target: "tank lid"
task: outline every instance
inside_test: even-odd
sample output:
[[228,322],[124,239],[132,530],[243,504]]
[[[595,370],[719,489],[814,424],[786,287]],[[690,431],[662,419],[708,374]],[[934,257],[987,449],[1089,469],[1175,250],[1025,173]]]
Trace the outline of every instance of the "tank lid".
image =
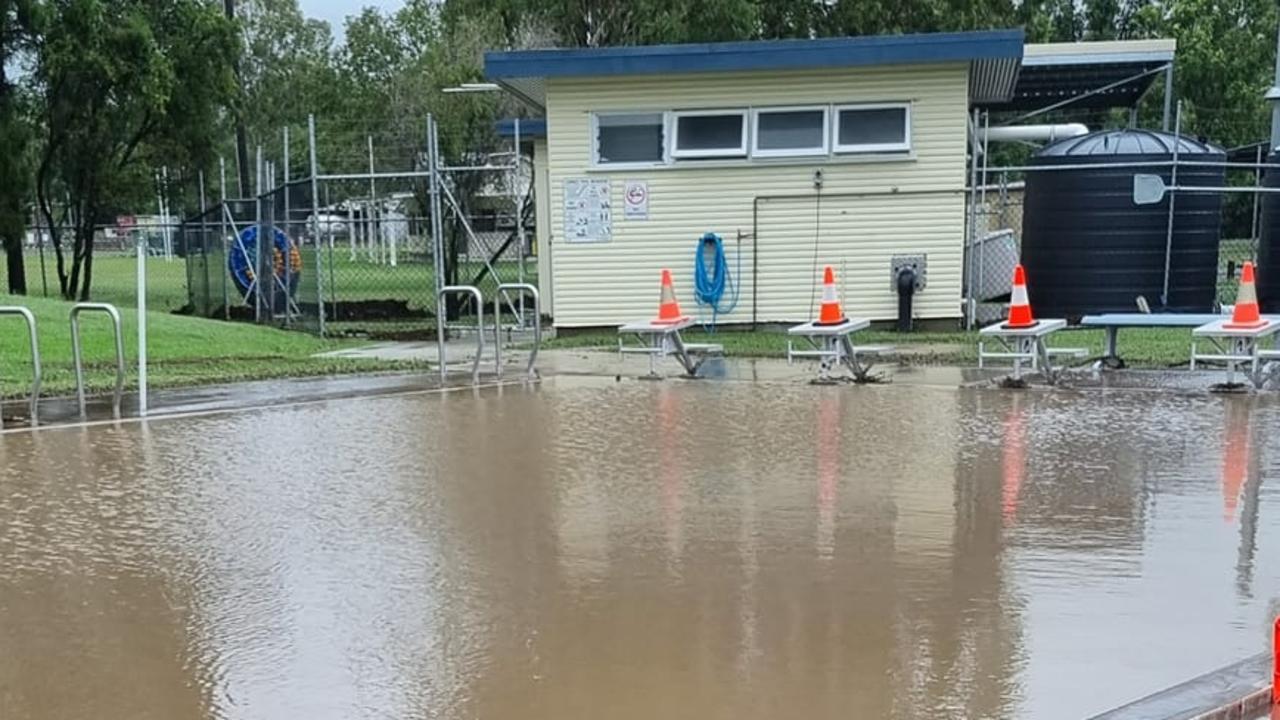
[[1225,151],[1219,147],[1184,135],[1180,136],[1160,131],[1139,129],[1118,129],[1101,131],[1059,141],[1046,146],[1036,153],[1036,157],[1107,156],[1116,155],[1172,155],[1177,142],[1179,155],[1225,155]]

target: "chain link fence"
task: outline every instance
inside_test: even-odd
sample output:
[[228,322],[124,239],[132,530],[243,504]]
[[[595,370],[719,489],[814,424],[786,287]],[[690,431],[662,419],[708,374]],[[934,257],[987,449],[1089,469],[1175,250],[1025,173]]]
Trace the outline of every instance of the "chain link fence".
[[[189,302],[188,263],[180,225],[176,218],[164,219],[156,217],[122,217],[113,225],[98,225],[94,231],[94,249],[91,268],[91,297],[94,301],[110,303],[122,307],[134,307],[137,303],[137,246],[143,244],[148,255],[146,266],[148,308],[159,312],[185,312]],[[58,254],[52,242],[52,234],[47,227],[37,227],[27,233],[24,257],[28,295],[59,298],[62,294],[58,270]],[[67,226],[57,229],[63,248],[63,272],[69,278],[72,270],[73,227]]]
[[[330,335],[401,339],[435,337],[438,284],[474,285],[491,301],[501,283],[536,283],[536,260],[533,256],[532,163],[498,138],[481,151],[470,151],[448,164],[435,143],[408,137],[408,126],[366,134],[360,126],[340,123],[325,129],[323,147],[339,149],[298,177],[289,170],[291,143],[286,142],[276,160],[261,160],[260,183],[270,188],[253,199],[224,201],[184,222],[179,233],[186,251],[189,309],[202,316],[249,320]],[[464,295],[447,298],[450,326],[463,333],[474,328],[475,309]],[[519,295],[513,295],[501,319],[524,328],[532,318]],[[291,154],[309,159],[316,146],[310,127],[283,135],[308,140]],[[437,272],[434,236],[439,234],[442,266]]]

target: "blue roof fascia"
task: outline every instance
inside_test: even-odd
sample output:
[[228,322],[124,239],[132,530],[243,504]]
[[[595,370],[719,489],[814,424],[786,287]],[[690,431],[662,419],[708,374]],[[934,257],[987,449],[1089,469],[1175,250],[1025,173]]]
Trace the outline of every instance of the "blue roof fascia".
[[[520,130],[521,138],[528,138],[545,137],[547,132],[546,120],[542,118],[534,119],[520,119]],[[506,118],[498,121],[496,125],[497,134],[501,137],[515,137],[515,124],[514,119]]]
[[1001,59],[1021,59],[1025,33],[1020,29],[963,32],[693,44],[598,48],[533,50],[485,53],[485,74],[491,81],[506,78],[622,75],[865,66]]

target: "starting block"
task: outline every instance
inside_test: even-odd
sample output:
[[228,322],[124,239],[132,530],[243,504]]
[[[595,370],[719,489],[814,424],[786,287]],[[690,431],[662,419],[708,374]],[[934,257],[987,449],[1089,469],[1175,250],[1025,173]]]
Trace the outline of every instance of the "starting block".
[[852,374],[855,382],[863,383],[870,381],[869,373],[877,355],[894,350],[893,346],[854,346],[850,339],[850,334],[870,327],[870,320],[857,318],[846,318],[843,322],[835,324],[820,324],[812,321],[788,329],[788,335],[801,337],[809,344],[809,349],[795,349],[792,339],[788,340],[787,357],[789,365],[796,358],[816,357],[820,359],[818,382],[829,382],[833,380],[832,371],[841,365],[846,366]]
[[[1190,369],[1195,370],[1198,361],[1225,364],[1228,385],[1234,384],[1236,371],[1242,371],[1259,390],[1264,386],[1275,368],[1274,360],[1280,360],[1280,350],[1276,346],[1277,334],[1280,330],[1280,321],[1271,317],[1265,317],[1261,325],[1252,328],[1228,327],[1232,320],[1224,318],[1195,328],[1192,332],[1194,338],[1204,338],[1213,348],[1208,352],[1200,352],[1194,339],[1191,346]],[[1262,347],[1269,341],[1270,348]]]
[[998,346],[994,351],[988,350],[985,342],[980,340],[978,347],[978,367],[983,368],[988,360],[1012,360],[1013,365],[1012,380],[1022,380],[1022,365],[1028,362],[1032,372],[1042,371],[1048,383],[1053,385],[1061,368],[1054,368],[1052,358],[1060,355],[1083,357],[1087,356],[1086,348],[1048,348],[1047,343],[1048,336],[1068,326],[1065,319],[1040,319],[1034,326],[1011,328],[999,323],[983,328],[979,332],[980,338],[995,340]]
[[[643,354],[649,357],[649,378],[660,378],[656,368],[657,360],[670,356],[675,357],[689,377],[696,377],[698,369],[709,356],[723,356],[723,347],[718,344],[685,343],[679,333],[695,324],[692,318],[686,317],[670,322],[658,322],[651,320],[636,321],[622,325],[618,328],[620,354]],[[624,340],[628,335],[640,341],[638,345],[627,345]]]

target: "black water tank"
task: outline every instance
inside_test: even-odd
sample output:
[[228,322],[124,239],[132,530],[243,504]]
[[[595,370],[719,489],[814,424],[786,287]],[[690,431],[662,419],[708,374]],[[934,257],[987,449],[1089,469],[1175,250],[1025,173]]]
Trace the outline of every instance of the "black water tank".
[[1126,129],[1097,132],[1051,144],[1036,153],[1032,166],[1083,166],[1076,169],[1031,171],[1026,180],[1021,259],[1027,271],[1030,299],[1038,316],[1074,318],[1088,313],[1137,311],[1136,297],[1143,296],[1154,311],[1210,312],[1214,301],[1222,202],[1219,194],[1177,194],[1167,304],[1162,304],[1166,252],[1169,193],[1159,204],[1137,205],[1132,201],[1134,173],[1158,174],[1171,184],[1171,167],[1145,164],[1171,161],[1175,142],[1179,142],[1178,185],[1222,186],[1224,167],[1184,166],[1181,162],[1224,162],[1226,153],[1213,145],[1157,131]]
[[[1257,255],[1257,275],[1256,279],[1259,303],[1264,312],[1273,313],[1280,310],[1280,193],[1266,193],[1261,198],[1260,237]],[[1265,188],[1280,188],[1280,170],[1268,169],[1264,175],[1262,183]],[[1274,151],[1267,159],[1268,165],[1280,163],[1280,153]]]

